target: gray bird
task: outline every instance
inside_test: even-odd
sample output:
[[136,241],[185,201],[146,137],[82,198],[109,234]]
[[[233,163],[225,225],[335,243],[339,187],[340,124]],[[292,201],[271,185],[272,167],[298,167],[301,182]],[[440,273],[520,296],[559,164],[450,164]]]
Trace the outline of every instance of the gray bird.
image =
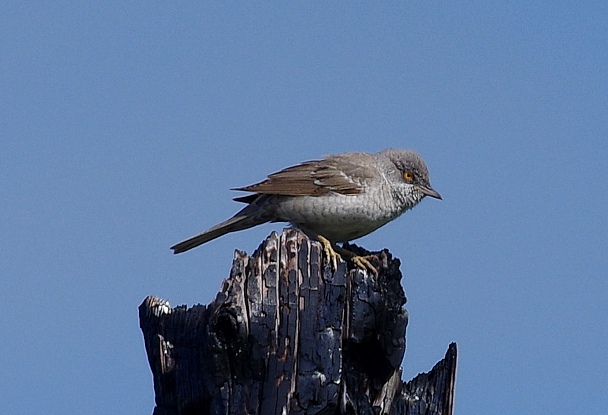
[[323,244],[326,256],[335,269],[337,258],[344,255],[360,267],[376,271],[366,258],[360,257],[351,252],[336,246],[336,242],[348,242],[368,234],[388,223],[416,205],[426,196],[441,199],[441,195],[431,187],[427,168],[422,158],[413,150],[387,149],[375,154],[363,153],[348,153],[328,156],[324,159],[304,162],[272,174],[262,182],[233,190],[245,191],[253,194],[233,199],[248,204],[229,219],[197,235],[171,247],[175,254],[186,251],[226,234],[269,222],[288,222]]

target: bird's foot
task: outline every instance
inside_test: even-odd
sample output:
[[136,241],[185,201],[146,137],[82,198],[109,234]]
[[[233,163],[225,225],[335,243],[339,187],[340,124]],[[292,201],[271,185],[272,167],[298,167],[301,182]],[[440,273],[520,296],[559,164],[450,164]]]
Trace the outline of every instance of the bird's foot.
[[333,271],[337,270],[337,262],[342,259],[341,255],[336,251],[337,247],[336,247],[327,239],[321,235],[317,235],[317,240],[322,244],[326,260],[331,264]]
[[360,256],[346,249],[336,246],[323,236],[317,234],[317,239],[323,246],[325,257],[332,267],[333,272],[337,269],[337,261],[340,260],[345,259],[352,262],[357,267],[361,269],[370,271],[375,276],[379,275],[376,268],[370,261],[378,258],[374,255]]
[[338,248],[337,250],[342,257],[346,258],[350,261],[357,267],[361,269],[370,271],[374,276],[378,276],[378,272],[376,268],[370,261],[378,259],[376,255],[368,255],[362,256],[355,254],[355,253],[343,248]]
[[371,271],[374,276],[378,276],[378,272],[376,268],[369,260],[376,259],[378,258],[374,255],[370,255],[362,256],[355,255],[350,259],[358,268]]

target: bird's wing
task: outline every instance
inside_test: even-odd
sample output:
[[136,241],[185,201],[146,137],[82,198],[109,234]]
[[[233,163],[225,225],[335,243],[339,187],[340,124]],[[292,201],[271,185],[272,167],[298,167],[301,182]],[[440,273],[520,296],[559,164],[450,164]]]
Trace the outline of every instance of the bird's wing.
[[[322,160],[310,161],[290,167],[269,175],[267,179],[259,183],[244,187],[233,189],[261,194],[270,194],[292,196],[302,196],[309,195],[318,196],[330,192],[330,191],[343,194],[357,194],[362,192],[367,183],[380,179],[380,175],[375,167],[375,160],[373,156],[362,153],[352,153],[330,156]],[[250,195],[234,199],[240,201],[249,202],[254,195]]]

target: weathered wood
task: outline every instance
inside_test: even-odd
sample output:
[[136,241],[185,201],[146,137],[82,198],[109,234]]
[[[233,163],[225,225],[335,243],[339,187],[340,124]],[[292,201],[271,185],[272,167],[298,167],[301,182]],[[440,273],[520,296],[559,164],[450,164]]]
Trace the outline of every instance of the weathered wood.
[[[406,300],[401,284],[400,263],[385,250],[377,253],[379,264],[377,277],[359,269],[348,270],[342,261],[335,272],[323,263],[321,246],[296,230],[287,229],[280,235],[272,233],[251,257],[236,250],[230,275],[214,301],[207,306],[170,308],[168,302],[152,297],[146,298],[140,308],[140,324],[153,377],[156,399],[154,415],[215,414],[452,414],[456,361],[456,346],[452,343],[445,357],[430,373],[420,375],[408,383],[402,382],[400,366],[405,350],[405,332],[408,316],[404,306]],[[355,251],[361,249],[351,244],[348,249]]]

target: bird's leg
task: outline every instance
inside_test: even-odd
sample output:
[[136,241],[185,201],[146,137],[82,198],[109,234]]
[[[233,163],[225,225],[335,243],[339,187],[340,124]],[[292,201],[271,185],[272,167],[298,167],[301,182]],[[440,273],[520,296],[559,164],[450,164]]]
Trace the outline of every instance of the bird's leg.
[[378,275],[376,268],[371,264],[370,259],[374,258],[374,255],[360,256],[346,249],[337,246],[333,244],[326,238],[320,235],[316,235],[316,239],[322,244],[325,256],[335,272],[337,268],[337,263],[338,259],[345,259],[351,261],[356,266],[361,269],[368,270],[376,276]]
[[325,257],[331,265],[333,271],[337,270],[337,263],[338,259],[342,259],[339,253],[335,252],[339,248],[331,243],[328,239],[320,235],[316,235],[316,239],[322,244],[325,256]]
[[361,269],[368,270],[375,276],[379,275],[376,269],[370,261],[370,259],[377,258],[375,255],[360,256],[344,248],[339,247],[335,247],[336,252],[343,258],[349,260],[356,266]]

